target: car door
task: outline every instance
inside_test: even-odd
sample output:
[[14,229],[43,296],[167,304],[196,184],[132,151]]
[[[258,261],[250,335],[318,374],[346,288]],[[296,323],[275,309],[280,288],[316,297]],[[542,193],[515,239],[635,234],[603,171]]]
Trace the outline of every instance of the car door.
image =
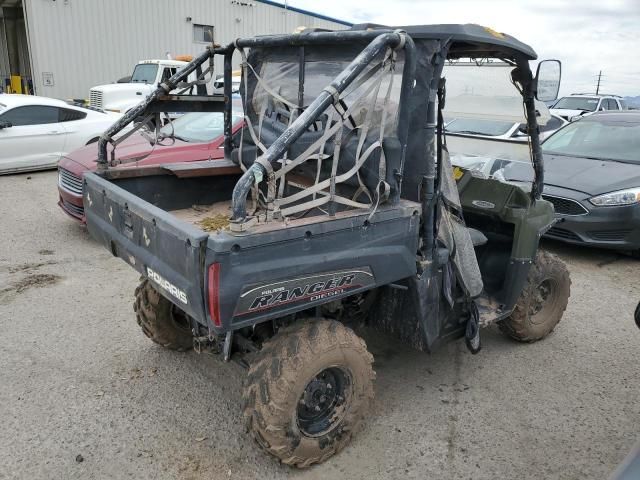
[[27,105],[13,108],[2,113],[0,119],[6,126],[0,130],[0,171],[7,173],[14,171],[54,167],[59,159],[64,148],[66,131],[63,124],[59,120],[59,108],[54,106],[38,105]]

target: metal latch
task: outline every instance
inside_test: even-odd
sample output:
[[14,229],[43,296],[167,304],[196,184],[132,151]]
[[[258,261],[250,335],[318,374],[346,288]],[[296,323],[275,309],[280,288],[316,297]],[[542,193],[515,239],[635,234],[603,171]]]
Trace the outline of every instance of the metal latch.
[[133,221],[130,210],[126,209],[123,212],[123,233],[130,239],[132,239],[133,235]]

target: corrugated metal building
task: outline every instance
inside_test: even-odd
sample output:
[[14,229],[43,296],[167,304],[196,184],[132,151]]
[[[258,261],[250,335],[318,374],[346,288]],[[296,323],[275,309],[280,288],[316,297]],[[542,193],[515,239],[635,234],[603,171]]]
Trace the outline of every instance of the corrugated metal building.
[[[346,28],[349,23],[266,0],[11,0],[0,0],[0,4],[10,1],[13,5],[22,7],[30,56],[29,69],[33,74],[35,94],[60,98],[87,98],[90,87],[114,81],[131,73],[135,64],[141,59],[166,58],[167,51],[174,55],[187,54],[196,55],[205,48],[212,35],[215,43],[224,44],[243,36],[274,33],[288,33],[300,26],[335,29]],[[7,43],[3,41],[0,29],[0,70],[3,64],[2,49],[6,50]],[[221,72],[222,64],[215,67]]]

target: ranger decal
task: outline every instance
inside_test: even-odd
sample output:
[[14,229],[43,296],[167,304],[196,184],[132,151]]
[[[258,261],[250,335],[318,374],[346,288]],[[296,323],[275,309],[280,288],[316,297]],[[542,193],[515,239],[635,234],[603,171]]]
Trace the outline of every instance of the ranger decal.
[[352,290],[375,286],[375,279],[369,266],[356,269],[324,273],[296,278],[268,284],[247,286],[243,291],[236,307],[235,316],[250,314],[281,306],[299,303],[311,303],[333,297],[340,297],[349,294]]

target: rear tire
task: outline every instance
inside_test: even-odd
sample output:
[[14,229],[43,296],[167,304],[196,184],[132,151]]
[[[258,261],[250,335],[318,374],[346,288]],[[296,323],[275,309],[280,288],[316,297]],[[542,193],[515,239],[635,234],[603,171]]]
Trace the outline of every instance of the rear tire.
[[266,343],[250,367],[243,396],[244,403],[243,412],[248,430],[261,448],[285,464],[303,468],[324,461],[344,448],[360,428],[368,412],[373,395],[373,382],[375,374],[372,368],[373,359],[364,342],[350,329],[338,321],[315,320],[299,322],[283,329]]
[[143,279],[135,291],[135,301],[133,306],[138,324],[146,336],[156,343],[171,350],[184,351],[191,349],[193,345],[193,339],[189,316],[164,297],[154,288],[148,279]]
[[522,342],[534,342],[543,338],[552,332],[560,320],[567,306],[570,293],[571,280],[567,269],[563,261],[553,254],[540,250],[529,272],[526,284],[510,317],[498,323],[500,330],[509,337]]
[[634,318],[635,318],[635,322],[638,328],[640,329],[640,303],[636,306]]

